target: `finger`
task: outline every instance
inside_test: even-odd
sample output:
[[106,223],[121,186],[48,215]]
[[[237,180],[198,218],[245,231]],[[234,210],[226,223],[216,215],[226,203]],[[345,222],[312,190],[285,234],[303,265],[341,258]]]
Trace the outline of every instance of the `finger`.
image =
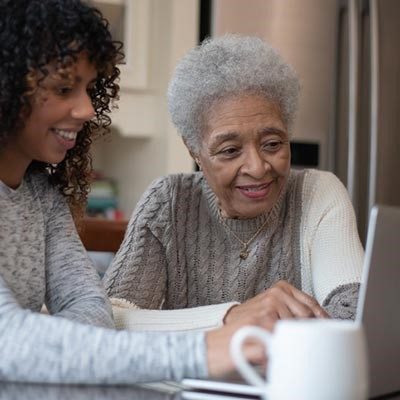
[[282,302],[286,305],[292,315],[291,318],[295,317],[296,318],[315,318],[316,316],[313,309],[306,304],[299,300],[291,294],[285,293],[287,292],[282,292],[281,298]]
[[316,300],[316,299],[301,291],[295,288],[293,288],[292,292],[294,297],[299,301],[305,305],[310,309],[311,309],[316,318],[325,318],[329,317],[329,316],[326,311],[322,308]]
[[276,312],[269,312],[268,314],[263,316],[260,320],[258,324],[261,327],[269,331],[273,331],[274,327],[276,323],[280,318],[278,313]]
[[286,303],[281,303],[278,307],[278,313],[279,319],[292,319],[296,317],[296,316],[288,306]]
[[299,292],[300,294],[303,293],[299,291],[291,285],[284,281],[278,281],[272,288],[268,290],[269,294],[269,302],[273,302],[275,310],[279,310],[279,316],[281,319],[288,318],[310,318],[315,317],[313,310],[301,301],[302,297],[300,296],[300,300],[294,296],[294,293]]
[[280,281],[276,283],[276,286],[283,290],[285,293],[289,293],[296,299],[307,307],[312,310],[313,315],[318,318],[329,318],[329,316],[326,312],[313,297],[298,289],[292,285],[285,281]]

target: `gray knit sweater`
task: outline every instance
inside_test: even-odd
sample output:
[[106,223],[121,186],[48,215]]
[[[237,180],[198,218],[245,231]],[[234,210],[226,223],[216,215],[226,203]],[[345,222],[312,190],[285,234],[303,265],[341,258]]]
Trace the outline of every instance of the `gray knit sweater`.
[[[118,332],[109,328],[114,328],[110,305],[97,275],[93,269],[77,234],[68,208],[63,197],[49,185],[44,175],[27,176],[18,189],[12,190],[0,182],[0,380],[36,382],[93,383],[127,383],[166,379],[179,379],[184,376],[201,377],[206,375],[206,355],[204,335],[200,333],[187,333],[183,334]],[[38,313],[44,303],[54,317]]]
[[[315,297],[334,318],[354,318],[363,257],[363,251],[358,237],[353,210],[345,188],[333,174],[314,170],[300,171],[292,171],[284,191],[271,211],[267,214],[248,220],[226,219],[227,229],[219,219],[217,200],[201,173],[173,175],[156,180],[143,195],[132,217],[122,246],[105,276],[105,285],[110,296],[125,299],[144,309],[160,309],[171,310],[237,301],[242,302],[265,290],[279,280],[285,280]],[[265,221],[266,226],[250,245],[250,255],[244,260],[240,258],[241,245],[231,231],[244,240],[250,237]],[[203,317],[193,309],[191,315],[186,317],[194,320]],[[218,319],[224,318],[219,309]],[[212,308],[207,308],[208,313],[212,313]]]

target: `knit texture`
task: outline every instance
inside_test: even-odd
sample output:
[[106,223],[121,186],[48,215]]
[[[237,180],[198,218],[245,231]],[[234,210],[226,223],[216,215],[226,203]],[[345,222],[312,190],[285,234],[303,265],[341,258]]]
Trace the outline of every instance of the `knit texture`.
[[112,400],[178,400],[181,395],[173,395],[172,391],[175,387],[171,384],[165,384],[165,389],[158,390],[158,386],[153,390],[154,384],[146,384],[131,386],[117,386],[107,387],[103,386],[75,385],[61,385],[33,384],[9,383],[1,382],[0,387],[0,400]]
[[[345,188],[333,174],[314,170],[293,171],[277,202],[269,213],[249,220],[225,219],[226,225],[245,241],[267,220],[266,226],[249,246],[250,254],[246,260],[240,259],[241,244],[221,223],[218,211],[217,200],[201,173],[172,175],[156,180],[144,194],[132,216],[124,241],[105,277],[105,285],[110,296],[126,299],[144,309],[157,309],[172,310],[224,303],[234,301],[242,302],[267,289],[279,280],[284,280],[314,296],[334,318],[347,318],[355,312],[358,290],[354,290],[360,281],[363,253],[357,232],[353,210]],[[193,308],[191,318],[197,321],[203,317]],[[219,312],[217,324],[223,316]]]
[[[185,376],[202,377],[207,373],[205,342],[203,333],[168,334],[121,332],[110,329],[114,327],[110,304],[96,272],[92,266],[74,227],[73,221],[63,196],[48,183],[44,175],[27,176],[18,189],[12,190],[0,181],[0,380],[36,382],[89,383],[128,383],[167,379],[178,380]],[[52,316],[44,315],[39,312],[44,302]]]

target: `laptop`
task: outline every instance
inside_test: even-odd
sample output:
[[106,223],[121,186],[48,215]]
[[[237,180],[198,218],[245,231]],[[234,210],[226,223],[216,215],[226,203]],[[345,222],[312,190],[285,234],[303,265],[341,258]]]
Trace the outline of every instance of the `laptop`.
[[[400,398],[400,207],[376,206],[371,209],[368,233],[360,291],[357,307],[356,323],[363,323],[365,331],[369,355],[370,383],[370,390],[369,397],[372,398],[398,392]],[[184,379],[182,383],[193,390],[184,392],[183,399],[196,399],[207,394],[207,399],[217,399],[230,398],[228,394],[242,398],[259,398],[261,394],[259,389],[246,384],[241,378],[236,376],[235,379],[228,379],[223,382],[219,380]]]
[[367,342],[369,357],[370,379],[370,397],[380,396],[393,392],[400,392],[400,208],[385,206],[376,206],[372,209],[370,217],[361,285],[357,308],[356,322],[361,322],[364,326]]

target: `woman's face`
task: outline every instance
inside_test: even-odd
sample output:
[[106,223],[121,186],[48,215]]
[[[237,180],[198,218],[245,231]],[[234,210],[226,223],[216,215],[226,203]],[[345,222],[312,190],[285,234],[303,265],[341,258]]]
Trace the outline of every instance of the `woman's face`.
[[24,127],[8,143],[5,150],[8,154],[8,159],[12,160],[17,165],[28,165],[34,160],[55,164],[59,163],[65,158],[67,151],[75,146],[76,138],[84,123],[94,117],[95,112],[88,92],[95,82],[97,75],[96,69],[88,60],[83,52],[71,67],[69,78],[62,78],[57,72],[54,65],[48,65],[49,74],[43,79],[30,99],[31,113],[24,122]]
[[206,126],[198,159],[206,179],[218,199],[222,215],[231,218],[253,218],[271,209],[276,202],[289,174],[290,164],[290,149],[287,131],[278,106],[274,103],[256,95],[243,95],[231,97],[216,103],[211,109],[206,121]]

